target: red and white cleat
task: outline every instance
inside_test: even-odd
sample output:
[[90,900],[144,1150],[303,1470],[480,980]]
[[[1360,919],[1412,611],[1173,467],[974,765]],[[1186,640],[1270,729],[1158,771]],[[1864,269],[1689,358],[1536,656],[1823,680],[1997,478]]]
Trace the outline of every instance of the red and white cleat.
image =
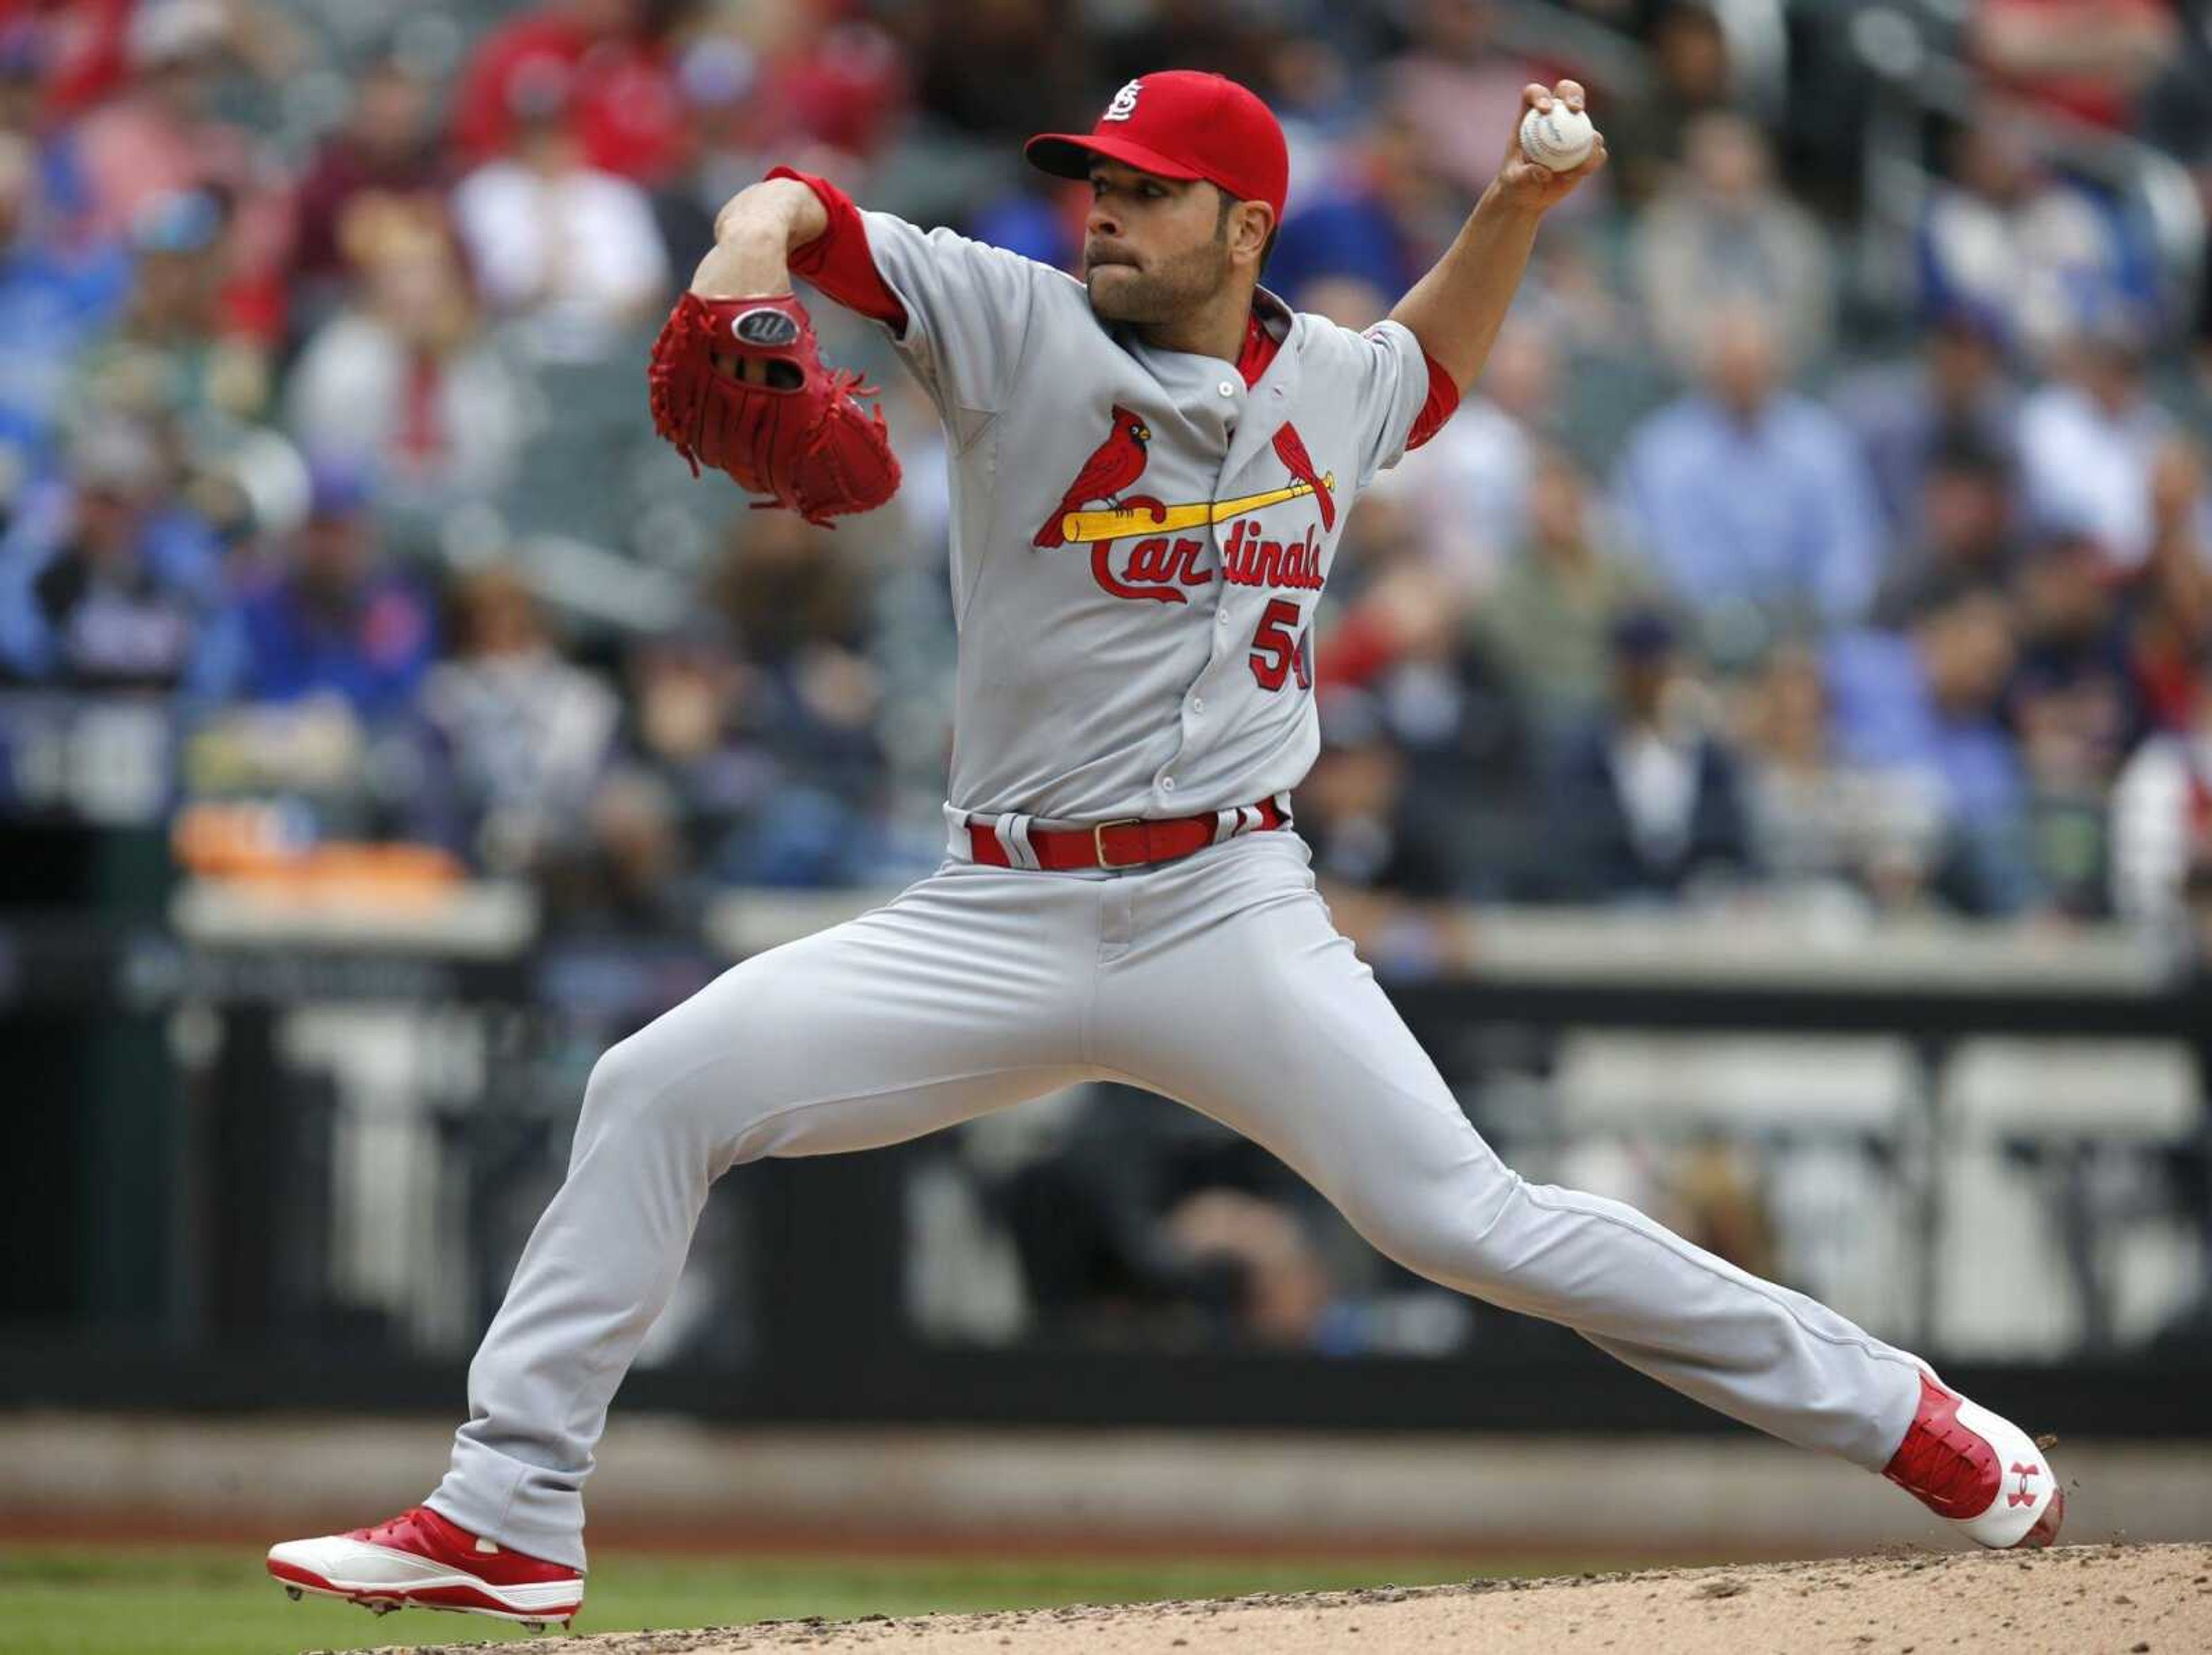
[[1919,1412],[1883,1474],[1984,1547],[1998,1549],[2047,1547],[2056,1540],[2063,1522],[2065,1498],[2048,1461],[2029,1436],[2010,1422],[1948,1390],[1929,1375],[1923,1374]]
[[506,1549],[491,1540],[472,1536],[427,1507],[417,1506],[378,1525],[336,1535],[278,1543],[268,1553],[268,1571],[295,1600],[304,1592],[343,1598],[382,1614],[402,1607],[417,1607],[493,1615],[539,1629],[550,1622],[566,1626],[580,1608],[585,1582],[580,1571]]

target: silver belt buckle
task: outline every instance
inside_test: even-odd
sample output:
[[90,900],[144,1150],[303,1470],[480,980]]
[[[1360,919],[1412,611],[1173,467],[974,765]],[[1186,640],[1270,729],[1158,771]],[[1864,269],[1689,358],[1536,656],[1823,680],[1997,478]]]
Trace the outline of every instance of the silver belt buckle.
[[1143,818],[1115,818],[1094,825],[1092,831],[1094,851],[1099,867],[1105,870],[1121,870],[1146,865],[1144,858],[1130,862],[1116,862],[1109,860],[1104,848],[1103,836],[1107,830],[1125,826],[1139,826],[1143,824]]

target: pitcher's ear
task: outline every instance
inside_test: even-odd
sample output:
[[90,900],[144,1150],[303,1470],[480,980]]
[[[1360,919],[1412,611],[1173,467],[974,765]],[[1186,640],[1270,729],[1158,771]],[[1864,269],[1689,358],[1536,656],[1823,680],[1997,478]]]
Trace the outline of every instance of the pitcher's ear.
[[1236,244],[1240,251],[1249,251],[1255,255],[1262,269],[1273,247],[1278,228],[1272,207],[1263,201],[1247,201],[1238,204],[1239,219]]

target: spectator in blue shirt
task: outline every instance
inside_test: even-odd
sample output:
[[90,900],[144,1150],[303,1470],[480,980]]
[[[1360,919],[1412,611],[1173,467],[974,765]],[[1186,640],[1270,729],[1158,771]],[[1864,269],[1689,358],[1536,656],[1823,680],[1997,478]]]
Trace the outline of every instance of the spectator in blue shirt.
[[2149,240],[2141,226],[2102,190],[2054,173],[2037,149],[2039,141],[2027,121],[1985,112],[1956,135],[1949,156],[1951,181],[1929,194],[1917,238],[1922,302],[1931,315],[1971,307],[1996,319],[2010,347],[2039,356],[2061,344],[2083,317],[2114,313],[2153,313],[2158,301],[2156,263]]
[[287,702],[319,694],[339,697],[365,721],[404,712],[435,654],[436,632],[432,606],[413,581],[386,565],[361,477],[327,466],[317,472],[309,519],[296,538],[289,565],[249,595],[245,611],[251,662],[246,691],[258,701]]
[[1954,904],[1972,913],[1999,914],[2019,910],[2037,894],[2024,835],[2028,790],[2016,748],[2000,721],[2002,700],[2017,657],[2011,607],[2000,588],[1975,582],[1932,593],[1904,631],[1855,631],[1832,641],[1825,665],[1838,758],[1863,770],[1905,777],[1924,790],[1946,825],[1948,841],[1936,885]]
[[1625,520],[1683,607],[1696,617],[1708,649],[1728,666],[1754,658],[1777,635],[1855,622],[1866,611],[1881,576],[1883,560],[1879,514],[1863,458],[1849,431],[1823,407],[1780,386],[1774,325],[1764,313],[1745,306],[1717,313],[1707,335],[1702,386],[1652,415],[1633,435],[1620,472],[1619,490]]
[[167,467],[152,437],[133,424],[111,421],[90,428],[70,452],[61,478],[33,490],[0,544],[0,672],[24,682],[79,688],[160,689],[216,698],[228,694],[238,679],[241,653],[237,617],[226,590],[217,540],[204,521],[168,499]]
[[45,437],[57,412],[76,350],[118,312],[128,286],[128,264],[119,251],[70,252],[42,233],[38,159],[27,139],[0,131],[0,423],[34,440]]

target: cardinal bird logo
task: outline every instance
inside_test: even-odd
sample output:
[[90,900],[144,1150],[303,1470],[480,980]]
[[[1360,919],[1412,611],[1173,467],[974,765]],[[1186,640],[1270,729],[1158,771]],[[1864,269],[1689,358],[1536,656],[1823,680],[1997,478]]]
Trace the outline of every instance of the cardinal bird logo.
[[1323,532],[1333,530],[1335,508],[1329,480],[1320,476],[1294,426],[1287,422],[1278,429],[1272,441],[1274,452],[1294,478],[1310,488],[1320,514]]
[[1142,508],[1162,519],[1166,509],[1156,498],[1142,496],[1124,496],[1122,491],[1137,481],[1146,469],[1152,432],[1143,417],[1117,404],[1111,410],[1112,429],[1107,439],[1091,454],[1075,479],[1032,539],[1035,547],[1054,548],[1066,544],[1062,520],[1091,501],[1107,500],[1117,509]]

